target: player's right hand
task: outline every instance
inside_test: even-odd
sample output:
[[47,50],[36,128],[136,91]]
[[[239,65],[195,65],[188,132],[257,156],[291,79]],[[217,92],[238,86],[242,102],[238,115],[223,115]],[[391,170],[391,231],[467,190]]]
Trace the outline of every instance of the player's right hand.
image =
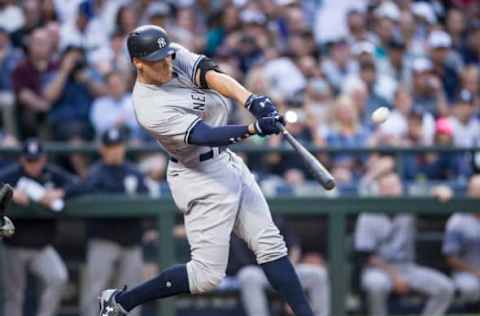
[[263,137],[268,135],[275,134],[279,134],[281,131],[279,127],[277,126],[277,122],[284,124],[284,120],[282,116],[278,115],[274,117],[264,117],[259,119],[254,123],[254,127],[257,134]]
[[257,96],[253,94],[246,100],[245,107],[254,115],[257,120],[264,117],[274,117],[279,115],[277,108],[270,98],[263,96]]

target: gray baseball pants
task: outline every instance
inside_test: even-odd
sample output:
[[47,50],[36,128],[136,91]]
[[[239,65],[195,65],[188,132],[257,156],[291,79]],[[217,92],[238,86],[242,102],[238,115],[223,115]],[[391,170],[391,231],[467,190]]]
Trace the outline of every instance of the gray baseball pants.
[[[98,297],[103,289],[107,288],[113,279],[116,288],[121,288],[125,285],[135,286],[143,281],[143,262],[141,246],[124,247],[114,242],[101,239],[93,239],[88,242],[86,270],[83,279],[81,299],[81,316],[98,316]],[[129,315],[139,316],[141,310],[140,308],[135,308]]]
[[[244,308],[248,316],[269,316],[269,312],[267,299],[265,291],[266,287],[271,287],[261,267],[252,265],[243,268],[239,271],[238,276],[240,283],[241,295]],[[324,267],[320,266],[304,264],[296,265],[296,271],[303,288],[307,291],[313,311],[315,316],[328,316],[330,313],[330,292],[329,279],[327,271]]]
[[37,316],[55,316],[61,299],[61,294],[68,279],[67,269],[63,261],[55,249],[51,245],[41,249],[23,248],[6,246],[5,249],[4,287],[5,293],[5,315],[12,316],[22,316],[23,312],[24,296],[26,284],[27,270],[31,271],[41,281],[42,287],[37,312]]
[[187,236],[191,249],[191,261],[187,263],[187,269],[190,291],[194,293],[202,293],[216,288],[224,277],[228,260],[230,237],[232,231],[247,243],[248,247],[255,253],[258,264],[272,261],[287,255],[287,249],[284,241],[278,229],[273,222],[268,205],[254,178],[241,158],[227,149],[226,151],[210,160],[199,163],[197,167],[191,168],[185,168],[182,164],[170,162],[167,174],[167,178],[176,205],[184,214]]

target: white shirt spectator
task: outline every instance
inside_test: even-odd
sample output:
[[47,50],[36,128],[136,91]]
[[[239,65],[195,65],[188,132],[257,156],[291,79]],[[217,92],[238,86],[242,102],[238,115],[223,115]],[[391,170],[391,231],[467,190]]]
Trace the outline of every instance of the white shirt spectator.
[[326,0],[322,1],[323,5],[317,10],[314,25],[314,31],[315,41],[320,44],[324,44],[330,41],[335,40],[341,37],[346,37],[349,33],[346,22],[346,16],[348,11],[353,8],[357,8],[362,9],[366,7],[368,1],[362,0]]
[[62,50],[69,46],[73,46],[82,47],[86,50],[87,54],[87,58],[89,62],[92,60],[92,54],[97,50],[108,44],[109,40],[104,27],[100,20],[96,19],[92,19],[89,23],[87,27],[85,32],[83,33],[77,28],[75,23],[75,19],[63,25],[60,32],[61,36],[60,43],[60,49]]
[[96,100],[93,104],[90,115],[90,119],[96,131],[97,135],[101,135],[106,130],[115,126],[126,126],[134,133],[140,129],[136,121],[131,97],[130,93],[117,100],[110,96],[102,97]]
[[[406,137],[408,130],[408,124],[407,117],[397,109],[394,109],[389,116],[387,120],[378,127],[379,131],[382,136],[393,137],[397,139],[402,139]],[[422,142],[424,145],[428,145],[432,144],[435,130],[435,120],[433,116],[429,113],[424,113],[423,115],[422,122],[423,138]]]
[[0,27],[5,29],[8,33],[12,33],[20,28],[24,25],[24,17],[22,11],[18,6],[14,5],[7,5],[2,9],[0,9]]
[[77,13],[77,9],[79,5],[83,0],[53,0],[56,13],[57,13],[59,18],[62,23],[65,23],[69,21],[75,20],[76,15]]
[[270,89],[270,95],[285,97],[291,96],[306,86],[306,80],[303,74],[289,58],[279,58],[268,62],[265,64],[263,73]]
[[454,133],[453,135],[454,141],[454,145],[460,147],[470,147],[475,145],[477,140],[480,139],[480,121],[476,117],[472,117],[466,124],[462,123],[458,118],[454,117],[450,117],[449,120],[452,125]]

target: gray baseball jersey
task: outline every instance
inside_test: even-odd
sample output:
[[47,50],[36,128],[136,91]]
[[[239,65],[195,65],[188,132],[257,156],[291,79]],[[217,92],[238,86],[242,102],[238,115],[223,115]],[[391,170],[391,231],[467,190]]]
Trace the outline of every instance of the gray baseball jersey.
[[227,121],[229,110],[228,100],[212,89],[199,89],[194,82],[194,73],[198,63],[204,56],[193,53],[178,44],[171,44],[176,50],[176,55],[173,61],[173,79],[160,86],[144,84],[137,81],[133,90],[133,100],[135,112],[139,124],[149,132],[165,148],[168,153],[186,166],[198,163],[198,156],[202,153],[208,152],[211,148],[187,144],[187,140],[192,127],[201,119],[210,126],[218,126],[225,125]]
[[[186,265],[191,293],[202,293],[215,288],[224,277],[228,260],[230,238],[232,231],[245,242],[255,254],[258,264],[269,262],[287,255],[287,249],[284,241],[272,219],[268,205],[252,175],[243,161],[234,153],[229,150],[221,152],[214,148],[188,144],[188,138],[193,126],[200,120],[212,126],[226,125],[228,110],[227,99],[210,89],[199,89],[194,82],[194,73],[202,56],[193,53],[174,43],[177,55],[173,61],[174,78],[162,85],[150,85],[137,82],[134,87],[133,98],[135,112],[138,121],[176,160],[170,161],[167,172],[167,180],[177,207],[184,215],[187,236],[191,249],[191,261]],[[210,159],[200,161],[200,155],[213,150],[214,154]]]
[[480,267],[480,219],[471,214],[458,213],[451,216],[447,222],[443,245],[443,253],[448,256],[449,255],[456,256],[463,260],[472,266],[476,267]]
[[369,251],[374,253],[389,262],[412,262],[414,259],[414,244],[415,232],[414,217],[410,215],[404,215],[402,214],[391,217],[381,214],[361,214],[357,220],[354,243],[356,251]]

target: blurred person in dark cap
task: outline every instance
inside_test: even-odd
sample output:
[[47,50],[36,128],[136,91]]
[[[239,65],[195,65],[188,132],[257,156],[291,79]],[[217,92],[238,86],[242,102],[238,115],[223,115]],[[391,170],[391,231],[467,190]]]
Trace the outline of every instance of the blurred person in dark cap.
[[368,32],[367,25],[366,15],[364,11],[356,8],[351,8],[347,13],[347,24],[349,32],[349,36],[347,38],[348,41],[352,46],[358,43],[372,40],[372,35]]
[[409,72],[408,63],[408,58],[405,53],[406,53],[406,43],[400,38],[393,38],[388,44],[387,50],[388,58],[385,62],[381,64],[379,71],[380,72],[389,77],[397,83],[399,84],[403,84],[407,83],[408,79]]
[[413,97],[414,107],[419,109],[422,111],[427,111],[436,117],[448,115],[449,110],[446,96],[443,88],[443,84],[439,77],[434,74],[432,62],[428,59],[424,58],[417,58],[412,62],[411,83],[412,83],[411,92]]
[[443,89],[448,99],[453,100],[459,88],[459,76],[458,74],[460,65],[458,65],[458,61],[460,58],[452,49],[452,40],[449,34],[443,31],[437,30],[433,30],[430,34],[427,40],[427,44],[429,49],[429,53],[433,66],[433,71],[442,82]]
[[480,21],[473,21],[468,30],[465,47],[462,52],[462,56],[464,63],[468,65],[471,64],[476,64],[480,63]]
[[452,115],[449,120],[453,127],[454,145],[461,147],[473,147],[480,135],[480,121],[477,115],[479,113],[475,103],[475,97],[469,90],[462,90],[457,96],[452,109]]
[[348,44],[345,39],[340,38],[331,44],[327,57],[323,61],[321,65],[322,72],[324,73],[328,81],[336,91],[340,91],[343,83],[347,77],[352,74],[356,73],[357,69],[354,60],[351,59],[351,55],[350,48]]
[[[136,285],[142,281],[142,268],[143,263],[141,246],[142,234],[142,220],[138,218],[106,219],[101,218],[87,220],[87,231],[88,241],[86,258],[87,262],[81,295],[81,316],[98,316],[97,297],[102,289],[108,287],[110,280],[114,279],[116,286],[121,287],[126,284]],[[114,194],[130,196],[147,193],[144,175],[132,164],[126,160],[125,136],[119,128],[109,128],[102,134],[99,152],[102,159],[92,166],[86,178],[74,193],[75,195],[84,194]],[[139,315],[141,309],[136,309],[131,315]]]
[[[36,316],[52,316],[56,314],[64,287],[67,281],[67,269],[62,259],[53,246],[56,238],[57,221],[54,217],[39,219],[16,219],[14,223],[17,227],[16,234],[8,240],[4,240],[6,256],[3,279],[5,283],[5,315],[19,316],[23,315],[24,295],[27,284],[27,272],[31,272],[42,284]],[[64,203],[63,199],[69,197],[69,188],[76,184],[77,179],[60,168],[47,163],[47,156],[41,143],[35,139],[28,139],[23,145],[21,156],[18,162],[0,171],[0,182],[7,183],[14,187],[13,202],[28,209],[32,203],[38,204],[55,213],[62,212]]]

